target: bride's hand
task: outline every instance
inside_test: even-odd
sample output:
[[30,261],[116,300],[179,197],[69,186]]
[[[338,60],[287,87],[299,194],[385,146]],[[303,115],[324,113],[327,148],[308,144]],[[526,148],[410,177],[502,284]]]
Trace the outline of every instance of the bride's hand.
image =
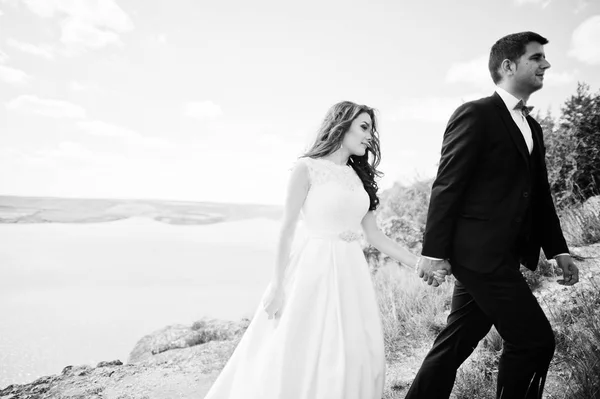
[[437,270],[433,272],[434,278],[436,281],[438,286],[445,282],[445,279],[448,274],[449,273],[445,270]]
[[263,300],[263,307],[267,314],[269,319],[277,318],[281,316],[281,310],[283,305],[284,299],[283,289],[279,286],[275,286],[271,284]]

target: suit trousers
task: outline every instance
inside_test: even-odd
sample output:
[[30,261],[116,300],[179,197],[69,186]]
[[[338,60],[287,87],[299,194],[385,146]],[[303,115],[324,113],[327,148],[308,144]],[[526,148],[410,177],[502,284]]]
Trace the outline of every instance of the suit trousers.
[[407,394],[406,399],[449,399],[455,380],[457,369],[472,353],[494,324],[503,340],[503,349],[499,363],[496,399],[541,399],[548,368],[554,353],[555,345],[554,335],[548,320],[519,270],[519,263],[515,261],[508,265],[503,265],[492,272],[484,274],[453,264],[453,273],[456,278],[451,307],[446,326],[439,334],[433,344]]

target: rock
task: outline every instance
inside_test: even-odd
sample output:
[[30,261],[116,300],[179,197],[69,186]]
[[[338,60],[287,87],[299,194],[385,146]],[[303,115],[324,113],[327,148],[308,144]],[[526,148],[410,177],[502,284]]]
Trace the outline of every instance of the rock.
[[92,367],[87,365],[82,365],[78,366],[68,366],[63,369],[61,374],[64,375],[83,376],[88,374],[92,369]]
[[589,198],[584,202],[583,207],[584,210],[596,216],[600,216],[600,196],[595,196]]
[[67,365],[59,375],[43,377],[27,384],[19,385],[14,384],[0,390],[0,399],[95,399],[123,397],[129,399],[153,399],[190,398],[197,397],[202,384],[206,385],[206,377],[199,383],[193,380],[203,368],[201,357],[194,356],[188,361],[171,365],[149,364],[123,365],[119,360],[100,362],[98,367]]
[[600,266],[598,260],[600,257],[600,243],[582,247],[571,248],[571,252],[583,260],[576,260],[575,262],[579,269],[579,274],[580,280],[575,286],[569,287],[557,284],[556,280],[561,279],[560,275],[542,279],[540,286],[533,292],[543,309],[549,314],[554,314],[556,307],[565,308],[573,308],[578,306],[582,296],[591,295],[598,291],[600,283]]
[[19,385],[13,384],[0,391],[0,399],[17,398],[28,398],[26,397],[36,398],[40,396],[38,395],[44,394],[49,391],[51,387],[60,377],[55,376],[45,376],[38,379],[29,384],[23,385]]
[[250,323],[250,320],[244,319],[239,322],[224,321],[220,320],[204,318],[194,323],[191,328],[195,331],[201,334],[201,339],[204,343],[216,340],[228,340],[244,332]]
[[184,348],[198,345],[213,341],[218,341],[229,340],[244,332],[250,321],[235,322],[204,318],[196,322],[192,326],[176,325],[168,326],[144,337],[136,344],[129,356],[128,363],[138,363],[149,359],[153,356],[170,350]]
[[586,245],[592,242],[597,242],[598,238],[597,228],[589,228],[596,225],[597,227],[600,222],[600,196],[597,196],[589,198],[583,203],[563,211],[560,216],[563,231],[568,242],[577,245]]
[[155,354],[166,350],[170,347],[181,347],[180,342],[186,338],[192,331],[190,327],[182,325],[171,325],[147,335],[138,341],[129,356],[128,363],[134,363],[143,361]]
[[102,361],[98,363],[96,367],[99,368],[103,367],[120,366],[124,364],[119,360],[114,360],[112,361]]

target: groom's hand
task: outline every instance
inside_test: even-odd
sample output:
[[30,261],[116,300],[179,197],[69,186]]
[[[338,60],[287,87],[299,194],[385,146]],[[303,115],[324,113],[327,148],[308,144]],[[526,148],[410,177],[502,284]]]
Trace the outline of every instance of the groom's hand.
[[446,260],[435,260],[424,257],[420,257],[417,268],[417,272],[420,278],[429,285],[433,285],[435,287],[439,286],[439,282],[436,278],[435,271],[444,271],[447,275],[451,275],[451,267],[450,263]]
[[579,271],[577,267],[574,263],[570,255],[557,255],[556,259],[558,267],[562,270],[563,274],[563,278],[556,281],[562,285],[572,285],[576,284],[579,280]]

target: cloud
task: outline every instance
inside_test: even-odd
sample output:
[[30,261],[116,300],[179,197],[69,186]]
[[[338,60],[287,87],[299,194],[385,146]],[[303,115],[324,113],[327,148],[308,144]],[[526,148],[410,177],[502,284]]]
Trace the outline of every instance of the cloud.
[[10,110],[56,118],[84,118],[86,114],[85,109],[80,106],[63,100],[47,99],[43,99],[33,95],[22,95],[12,100],[11,100],[6,104],[6,108]]
[[543,7],[541,8],[546,8],[551,2],[551,0],[514,0],[514,3],[518,6],[522,6],[528,4],[540,5]]
[[87,83],[83,82],[71,81],[69,85],[70,90],[78,92],[79,91],[103,91],[98,84],[94,83]]
[[592,65],[600,65],[600,15],[596,15],[587,19],[574,30],[572,37],[572,42],[571,49],[568,54],[573,57],[584,63]]
[[578,4],[577,5],[574,9],[574,13],[577,14],[581,12],[586,9],[589,4],[590,4],[590,0],[578,0]]
[[0,80],[10,84],[17,85],[27,85],[31,80],[31,76],[21,70],[4,65],[0,65]]
[[[0,147],[0,179],[3,183],[3,191],[19,195],[40,195],[64,197],[137,198],[175,198],[193,200],[210,200],[218,198],[206,198],[206,186],[214,187],[225,181],[236,181],[239,177],[239,168],[229,169],[224,167],[220,174],[207,175],[203,185],[187,184],[198,177],[198,170],[207,170],[216,164],[220,164],[222,155],[217,153],[198,157],[197,153],[163,152],[159,154],[137,151],[118,152],[114,150],[102,150],[74,140],[70,140],[38,150],[20,148]],[[237,198],[234,193],[239,192],[238,184],[230,184],[208,195],[223,196],[222,190],[227,194],[222,198]],[[271,179],[262,183],[268,190],[273,183]],[[251,188],[255,183],[246,178],[243,182]],[[265,195],[260,189],[253,192],[257,197]],[[246,173],[252,177],[257,173],[252,170]]]
[[100,153],[92,151],[79,143],[67,141],[68,142],[61,142],[56,149],[49,149],[36,151],[37,159],[39,160],[54,161],[62,159],[74,161],[78,161],[87,163],[104,164],[108,162],[123,158],[123,156],[109,153]]
[[85,130],[88,133],[93,135],[109,137],[134,138],[140,136],[138,133],[130,129],[107,123],[100,121],[78,121],[78,126]]
[[[90,175],[99,170],[95,168],[110,169],[121,178],[135,169],[141,172],[148,172],[150,168],[159,169],[164,166],[156,163],[156,158],[148,155],[143,151],[129,151],[125,153],[114,151],[99,151],[74,141],[62,141],[57,146],[35,150],[24,150],[12,147],[0,148],[0,162],[5,161],[9,165],[19,164],[29,166],[37,166],[42,168],[57,167],[63,167],[65,172]],[[79,164],[80,169],[73,170],[73,163]]]
[[[494,90],[494,85],[489,73],[488,64],[488,56],[484,55],[472,60],[464,62],[460,62],[452,64],[446,75],[446,83],[457,84],[471,84],[474,88],[483,89]],[[576,75],[577,71],[567,72],[556,72],[551,68],[546,74],[545,83],[550,86],[557,86],[569,84],[576,80]]]
[[201,102],[190,102],[184,105],[184,115],[190,117],[202,120],[211,119],[215,119],[223,115],[223,112],[220,106],[216,104],[211,101],[205,101]]
[[[11,147],[0,149],[0,157],[5,163],[4,167],[11,167],[14,169],[22,165],[28,168],[33,167],[40,168],[44,171],[57,168],[62,165],[72,170],[73,163],[77,163],[80,167],[84,165],[101,165],[117,161],[125,156],[109,153],[100,153],[92,151],[78,143],[68,141],[59,143],[58,147],[42,149],[33,151],[25,151],[17,148]],[[38,173],[44,173],[39,170]]]
[[77,125],[89,134],[98,136],[118,138],[133,146],[149,149],[171,149],[175,147],[172,142],[163,138],[155,137],[146,137],[131,129],[116,125],[96,120],[97,121],[80,121]]
[[567,85],[576,81],[576,77],[579,71],[575,70],[570,72],[555,72],[551,67],[545,74],[544,83],[548,86],[560,86]]
[[460,62],[452,64],[446,75],[446,83],[467,83],[479,88],[493,88],[493,82],[490,76],[488,65],[488,55],[484,55],[470,61]]
[[10,46],[19,50],[23,52],[43,57],[49,59],[54,59],[54,53],[51,46],[38,46],[28,43],[21,42],[11,38],[6,41],[9,46]]
[[8,56],[8,55],[1,50],[0,51],[0,63],[3,63],[7,61],[9,57]]
[[55,163],[48,159],[43,159],[37,154],[31,152],[27,152],[17,148],[11,147],[0,148],[0,166],[4,169],[10,168],[14,170],[20,165],[43,167],[46,169],[55,165]]
[[158,137],[144,137],[142,143],[145,148],[158,150],[175,149],[176,145],[172,142],[166,139]]
[[133,30],[133,24],[128,14],[119,7],[114,0],[81,1],[63,0],[20,0],[34,13],[43,18],[51,18],[57,16],[61,19],[60,23],[61,29],[61,42],[68,46],[72,53],[88,48],[98,48],[113,44],[121,45],[120,34]]
[[19,6],[18,5],[19,0],[0,0],[0,3],[2,3],[14,8],[15,7]]
[[61,40],[65,45],[70,45],[74,50],[87,47],[92,48],[99,48],[104,47],[110,44],[122,45],[119,35],[115,32],[101,29],[80,19],[63,20]]
[[393,122],[404,121],[446,122],[458,106],[465,102],[481,98],[487,95],[479,93],[472,93],[463,96],[451,97],[408,98],[400,100],[399,105],[390,113],[389,120]]

